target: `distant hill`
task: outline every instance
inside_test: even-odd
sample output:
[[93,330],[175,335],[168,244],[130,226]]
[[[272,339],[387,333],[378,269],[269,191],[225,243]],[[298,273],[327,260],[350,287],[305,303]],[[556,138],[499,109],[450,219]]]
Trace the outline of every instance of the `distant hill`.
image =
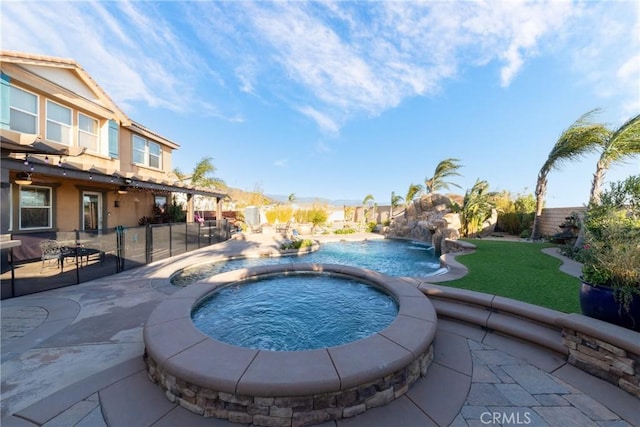
[[[346,205],[351,206],[357,206],[361,205],[361,201],[356,200],[336,199],[333,200],[324,198],[314,197],[301,197],[295,196],[295,203],[302,205],[325,204],[331,206],[342,206]],[[270,194],[265,196],[277,202],[283,203],[288,202],[288,195],[278,195]]]

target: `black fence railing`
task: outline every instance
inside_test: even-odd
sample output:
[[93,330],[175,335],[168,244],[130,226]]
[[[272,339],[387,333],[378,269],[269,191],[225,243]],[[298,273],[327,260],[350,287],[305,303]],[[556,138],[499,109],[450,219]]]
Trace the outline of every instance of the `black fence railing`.
[[1,283],[2,299],[72,285],[134,268],[227,240],[231,234],[229,222],[225,220],[219,222],[212,220],[201,223],[186,223],[152,224],[135,227],[118,227],[108,230],[34,233],[11,236],[15,240],[21,240],[22,245],[13,249],[9,254],[3,251]]

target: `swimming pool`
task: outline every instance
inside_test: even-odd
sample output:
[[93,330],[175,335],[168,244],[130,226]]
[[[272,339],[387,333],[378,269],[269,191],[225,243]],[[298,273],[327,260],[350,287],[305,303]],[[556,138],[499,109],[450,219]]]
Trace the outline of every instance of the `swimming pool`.
[[321,244],[320,250],[306,255],[291,257],[250,258],[232,260],[200,265],[187,268],[177,273],[171,280],[174,285],[184,286],[220,273],[242,268],[247,268],[264,265],[271,265],[295,262],[305,262],[327,264],[338,264],[370,269],[390,276],[401,277],[425,277],[444,272],[432,246],[410,241],[382,239],[376,240],[329,242]]
[[354,279],[325,274],[298,274],[276,276],[226,287],[213,293],[192,311],[192,318],[196,327],[208,336],[230,344],[250,348],[275,351],[301,351],[340,345],[367,337],[389,326],[398,313],[397,303],[392,296],[370,285]]
[[[278,425],[308,425],[350,417],[374,407],[386,404],[405,394],[413,383],[426,374],[433,358],[433,344],[437,322],[435,309],[416,284],[399,277],[390,277],[374,271],[344,265],[300,263],[294,263],[238,269],[216,275],[193,286],[184,287],[162,301],[150,315],[144,327],[145,361],[149,378],[160,386],[168,399],[199,415],[241,421],[245,424],[264,425],[265,414],[271,414]],[[391,296],[397,302],[398,312],[389,326],[367,337],[340,345],[302,351],[271,351],[230,345],[206,335],[196,328],[190,315],[200,302],[219,290],[250,285],[252,281],[292,275],[292,274],[321,275],[327,274],[371,285]]]

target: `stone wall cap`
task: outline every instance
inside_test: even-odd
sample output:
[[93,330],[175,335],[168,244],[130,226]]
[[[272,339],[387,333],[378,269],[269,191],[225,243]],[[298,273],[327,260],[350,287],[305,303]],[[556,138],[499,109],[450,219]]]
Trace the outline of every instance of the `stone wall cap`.
[[636,332],[626,328],[582,315],[573,313],[564,316],[557,319],[557,324],[561,327],[577,331],[613,345],[640,356],[640,332]]

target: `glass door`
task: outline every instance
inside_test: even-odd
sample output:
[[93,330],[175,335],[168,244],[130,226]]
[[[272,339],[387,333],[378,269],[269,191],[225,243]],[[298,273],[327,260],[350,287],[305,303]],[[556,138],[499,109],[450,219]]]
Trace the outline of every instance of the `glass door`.
[[102,228],[102,197],[101,193],[85,192],[83,194],[83,230],[97,230]]

